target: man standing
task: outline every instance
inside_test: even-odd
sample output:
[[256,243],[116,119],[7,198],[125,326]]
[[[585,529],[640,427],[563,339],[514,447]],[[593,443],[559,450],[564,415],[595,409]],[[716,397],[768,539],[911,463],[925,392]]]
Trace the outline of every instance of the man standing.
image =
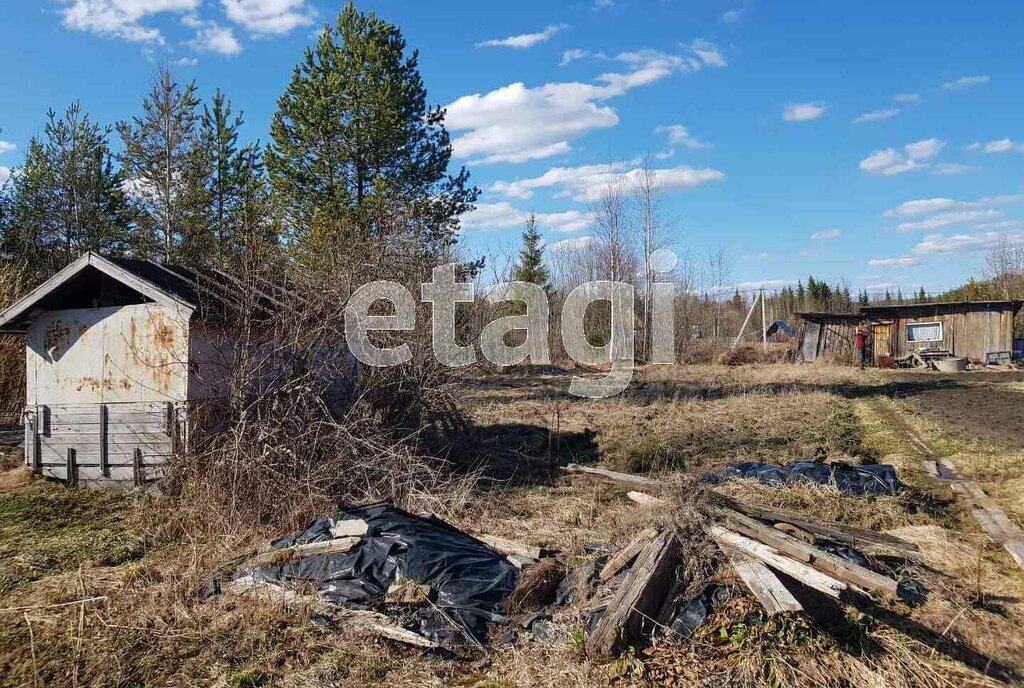
[[866,336],[863,327],[858,326],[855,336],[855,347],[857,351],[861,369],[864,369],[866,362]]

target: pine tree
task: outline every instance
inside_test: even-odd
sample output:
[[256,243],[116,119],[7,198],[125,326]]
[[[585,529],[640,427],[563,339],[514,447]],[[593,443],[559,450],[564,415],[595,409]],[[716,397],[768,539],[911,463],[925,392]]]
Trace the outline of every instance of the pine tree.
[[514,281],[528,282],[542,287],[548,294],[551,290],[550,277],[549,271],[543,260],[543,246],[542,239],[537,227],[535,214],[531,214],[522,233],[523,246],[513,274]]
[[919,303],[923,303],[927,302],[927,294],[923,286],[921,286],[919,291],[917,295],[917,299]]
[[206,106],[200,122],[199,140],[206,157],[207,168],[204,182],[209,203],[206,209],[206,229],[201,234],[195,233],[187,238],[194,241],[196,237],[205,235],[212,238],[216,250],[203,250],[201,246],[187,246],[184,251],[202,261],[228,264],[256,236],[269,245],[276,243],[269,221],[266,182],[259,144],[250,144],[240,147],[238,143],[239,130],[244,123],[243,114],[233,116],[230,103],[218,88],[212,99],[212,107]]
[[92,122],[77,103],[70,105],[60,119],[52,110],[48,114],[42,140],[34,138],[28,144],[24,164],[12,178],[2,242],[4,252],[26,260],[42,274],[71,260],[84,251],[120,252],[127,248],[130,235],[130,213],[122,187],[123,177],[113,168],[113,158],[108,143],[109,129]]
[[860,292],[858,300],[861,307],[866,307],[870,306],[870,296],[867,290],[864,289]]
[[272,144],[266,154],[267,169],[299,248],[315,252],[345,239],[387,238],[398,233],[410,234],[428,251],[440,251],[454,243],[460,215],[471,208],[480,191],[469,185],[469,175],[464,169],[452,177],[447,174],[452,145],[443,124],[444,110],[426,105],[426,91],[418,69],[418,52],[405,56],[406,44],[398,28],[371,14],[360,13],[351,3],[341,11],[334,26],[327,26],[296,68],[271,124]]
[[133,190],[133,199],[139,211],[139,253],[155,250],[170,260],[189,262],[189,258],[200,258],[201,247],[211,237],[205,224],[208,201],[205,185],[207,157],[199,142],[197,128],[199,102],[194,81],[181,88],[168,68],[158,73],[153,86],[143,103],[143,115],[117,125],[124,143],[122,164]]

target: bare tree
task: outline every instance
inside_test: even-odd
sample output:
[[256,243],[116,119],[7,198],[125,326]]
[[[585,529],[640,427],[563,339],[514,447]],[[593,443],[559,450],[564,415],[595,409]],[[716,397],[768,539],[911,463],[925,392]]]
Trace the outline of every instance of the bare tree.
[[643,332],[640,355],[643,361],[649,360],[652,346],[652,329],[650,325],[650,319],[653,285],[655,278],[652,257],[656,250],[664,247],[667,243],[663,235],[664,223],[661,211],[661,204],[663,188],[649,156],[644,159],[638,174],[634,193],[642,244],[643,260],[643,296],[642,319]]
[[629,269],[632,259],[631,234],[628,222],[628,200],[622,179],[610,173],[604,187],[590,203],[590,209],[599,249],[603,255],[604,277],[612,281],[632,281]]
[[731,267],[729,263],[727,253],[723,246],[708,253],[707,262],[707,278],[709,295],[714,304],[713,309],[713,333],[715,338],[721,337],[722,303],[723,290],[731,275]]
[[987,276],[1003,298],[1007,299],[1024,297],[1024,246],[1011,240],[1005,233],[989,251],[986,256],[986,270]]

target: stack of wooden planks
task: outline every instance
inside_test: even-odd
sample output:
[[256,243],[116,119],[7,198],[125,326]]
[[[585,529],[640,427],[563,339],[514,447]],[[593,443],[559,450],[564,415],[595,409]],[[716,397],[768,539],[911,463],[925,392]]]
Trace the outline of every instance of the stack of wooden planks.
[[[708,513],[713,516],[706,528],[709,536],[729,559],[737,575],[769,614],[799,612],[803,607],[778,574],[835,599],[850,594],[896,597],[899,593],[898,581],[827,551],[815,544],[821,539],[862,548],[881,548],[907,553],[919,550],[914,544],[886,534],[811,517],[797,512],[742,501],[714,492],[708,492]],[[683,569],[683,550],[673,529],[647,528],[609,561],[599,575],[602,581],[608,580],[633,563],[633,567],[587,641],[588,651],[598,655],[612,656],[635,641],[639,635],[669,623],[675,594],[687,585],[676,573]],[[646,506],[668,505],[663,499],[635,489],[658,487],[658,480],[604,469],[570,465],[565,472],[594,476],[630,488],[629,498]]]

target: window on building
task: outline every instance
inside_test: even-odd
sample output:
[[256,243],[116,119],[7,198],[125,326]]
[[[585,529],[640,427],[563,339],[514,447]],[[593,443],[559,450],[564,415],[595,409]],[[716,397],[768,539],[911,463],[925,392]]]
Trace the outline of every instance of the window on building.
[[913,323],[907,325],[907,338],[908,342],[939,342],[943,340],[943,328],[941,322],[927,322],[925,323]]

